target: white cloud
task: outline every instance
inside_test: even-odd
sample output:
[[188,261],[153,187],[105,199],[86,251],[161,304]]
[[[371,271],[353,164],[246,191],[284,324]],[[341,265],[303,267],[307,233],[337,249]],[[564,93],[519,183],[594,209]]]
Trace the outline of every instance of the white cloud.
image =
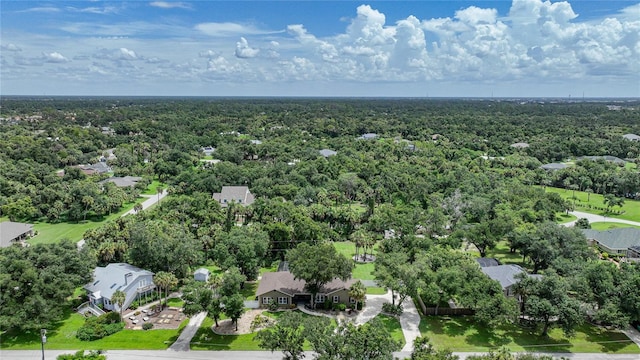
[[53,52],[51,53],[42,53],[42,56],[45,62],[52,63],[63,63],[71,61],[58,52]]
[[214,37],[228,37],[242,35],[262,35],[280,33],[284,31],[276,31],[260,29],[253,25],[228,22],[224,22],[220,23],[216,22],[210,22],[206,23],[196,24],[195,29],[206,35]]
[[148,4],[151,6],[166,9],[178,8],[187,9],[191,9],[191,7],[188,3],[180,2],[155,1]]
[[46,6],[44,7],[35,7],[23,10],[17,11],[18,12],[34,12],[53,13],[59,12],[62,11],[58,8],[50,6]]
[[257,56],[260,51],[259,49],[253,48],[250,47],[247,40],[243,37],[241,37],[239,42],[236,43],[235,53],[234,53],[236,57],[245,59],[248,58],[253,58]]
[[8,43],[10,44],[2,45],[1,44],[0,49],[7,51],[16,52],[22,51],[22,49],[18,46],[12,43]]

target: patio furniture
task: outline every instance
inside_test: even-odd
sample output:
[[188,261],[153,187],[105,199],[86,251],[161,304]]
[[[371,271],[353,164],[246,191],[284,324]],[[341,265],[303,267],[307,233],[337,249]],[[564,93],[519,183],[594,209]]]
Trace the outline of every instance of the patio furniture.
[[146,316],[141,319],[146,322],[147,321],[149,320],[149,317],[146,317]]

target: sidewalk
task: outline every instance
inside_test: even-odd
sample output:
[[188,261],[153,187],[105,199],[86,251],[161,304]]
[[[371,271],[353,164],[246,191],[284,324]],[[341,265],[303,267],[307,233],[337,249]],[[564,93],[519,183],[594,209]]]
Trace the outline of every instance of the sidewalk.
[[407,297],[407,299],[403,302],[403,306],[404,310],[400,317],[400,322],[401,326],[405,339],[405,344],[401,351],[405,352],[409,352],[413,351],[413,343],[416,338],[422,336],[419,329],[420,319],[421,321],[420,315],[411,297]]
[[194,336],[204,320],[206,318],[207,312],[200,312],[191,318],[187,326],[183,330],[176,341],[166,350],[169,351],[190,351],[190,343],[193,337]]

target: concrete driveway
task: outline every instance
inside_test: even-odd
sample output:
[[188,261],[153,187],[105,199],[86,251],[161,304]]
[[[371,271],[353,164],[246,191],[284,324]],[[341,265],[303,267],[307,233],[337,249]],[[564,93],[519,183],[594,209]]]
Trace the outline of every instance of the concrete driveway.
[[[640,226],[640,222],[633,221],[608,217],[601,215],[599,215],[583,212],[574,211],[569,213],[573,215],[579,219],[582,218],[586,218],[590,223],[597,222],[605,222],[626,224],[631,225]],[[569,227],[574,226],[577,220],[561,224]]]

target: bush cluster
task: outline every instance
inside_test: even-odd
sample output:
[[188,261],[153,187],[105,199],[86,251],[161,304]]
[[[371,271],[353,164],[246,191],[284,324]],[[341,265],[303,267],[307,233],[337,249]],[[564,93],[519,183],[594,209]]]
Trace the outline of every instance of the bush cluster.
[[403,309],[402,305],[394,305],[390,303],[387,302],[382,304],[382,311],[387,314],[389,314],[395,316],[399,316],[403,313]]
[[100,316],[88,318],[83,326],[78,329],[76,335],[77,338],[82,341],[90,341],[97,340],[115,333],[123,329],[125,324],[121,320],[119,314],[115,312],[111,312]]

